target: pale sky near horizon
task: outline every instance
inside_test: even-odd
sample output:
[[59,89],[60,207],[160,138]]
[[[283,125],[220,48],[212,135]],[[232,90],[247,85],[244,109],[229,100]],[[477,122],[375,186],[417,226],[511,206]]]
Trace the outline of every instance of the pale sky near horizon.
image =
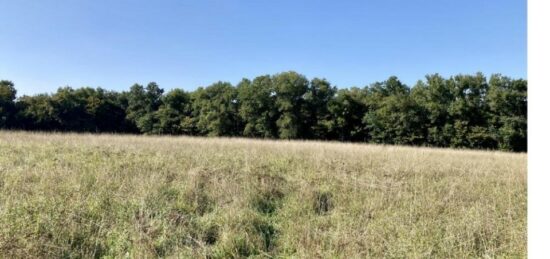
[[527,3],[523,0],[445,0],[293,1],[231,1],[212,0],[206,1],[110,1],[104,0],[90,1],[52,0],[18,1],[0,0],[1,19],[0,24],[0,78],[14,81],[19,95],[56,91],[57,87],[69,85],[73,87],[90,86],[120,91],[126,90],[134,83],[157,82],[162,88],[169,89],[176,87],[191,90],[221,80],[236,84],[242,78],[294,70],[310,78],[322,76],[338,87],[363,86],[395,75],[408,85],[412,85],[427,74],[438,73],[447,76],[462,73],[482,72],[488,76],[494,72],[517,78],[527,78]]

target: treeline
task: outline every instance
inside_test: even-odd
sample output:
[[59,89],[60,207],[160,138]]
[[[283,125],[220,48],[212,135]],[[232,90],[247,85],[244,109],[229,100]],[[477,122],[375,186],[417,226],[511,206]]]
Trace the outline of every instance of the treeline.
[[16,97],[16,90],[13,83],[5,80],[0,82],[0,128],[10,129],[53,131],[143,133],[148,134],[174,134],[220,136],[241,136],[259,138],[300,139],[315,139],[445,147],[460,147],[517,151],[527,151],[527,81],[493,74],[488,80],[481,72],[474,75],[459,75],[445,78],[437,74],[429,75],[412,87],[406,86],[395,77],[360,88],[355,87],[338,89],[326,80],[317,78],[309,80],[303,75],[291,71],[272,75],[258,76],[252,80],[244,79],[235,86],[225,82],[218,82],[191,92],[175,89],[166,92],[153,82],[145,86],[134,84],[129,91],[117,92],[87,87],[75,89],[68,87],[59,88],[56,93]]

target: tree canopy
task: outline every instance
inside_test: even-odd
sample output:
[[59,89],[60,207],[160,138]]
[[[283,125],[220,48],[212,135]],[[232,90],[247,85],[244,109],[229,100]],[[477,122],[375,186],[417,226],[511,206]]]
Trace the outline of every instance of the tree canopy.
[[395,75],[382,82],[376,82],[361,88],[357,87],[339,89],[324,78],[314,78],[309,80],[303,75],[293,71],[271,75],[261,75],[251,80],[244,78],[235,86],[228,82],[220,82],[188,92],[181,89],[172,89],[166,92],[153,81],[145,86],[134,84],[128,91],[118,92],[97,88],[85,87],[79,88],[61,87],[56,92],[17,97],[14,83],[6,80],[0,81],[0,129],[20,129],[25,130],[128,133],[221,136],[240,136],[257,138],[312,139],[366,142],[389,144],[527,151],[527,81],[496,74],[487,78],[481,73],[470,75],[457,75],[446,78],[438,74],[428,75],[411,87],[403,84]]

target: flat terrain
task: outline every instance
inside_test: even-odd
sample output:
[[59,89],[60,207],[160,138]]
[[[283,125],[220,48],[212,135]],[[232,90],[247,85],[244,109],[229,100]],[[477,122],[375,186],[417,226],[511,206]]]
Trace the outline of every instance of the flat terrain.
[[402,258],[526,257],[527,173],[527,154],[317,142],[177,137],[149,137],[145,136],[0,132],[0,258],[26,257],[178,257],[221,258],[253,256],[259,258],[283,257],[306,258],[330,257],[347,258],[381,257]]

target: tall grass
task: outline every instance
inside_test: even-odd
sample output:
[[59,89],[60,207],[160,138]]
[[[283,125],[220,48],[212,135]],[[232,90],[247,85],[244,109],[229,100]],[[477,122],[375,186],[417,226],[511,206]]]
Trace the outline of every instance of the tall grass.
[[334,258],[394,257],[405,258],[526,257],[526,229],[527,183],[526,154],[494,152],[315,142],[201,138],[0,132],[0,257],[113,257],[158,257],[238,258],[252,256],[260,258],[281,257],[310,258],[325,257]]

